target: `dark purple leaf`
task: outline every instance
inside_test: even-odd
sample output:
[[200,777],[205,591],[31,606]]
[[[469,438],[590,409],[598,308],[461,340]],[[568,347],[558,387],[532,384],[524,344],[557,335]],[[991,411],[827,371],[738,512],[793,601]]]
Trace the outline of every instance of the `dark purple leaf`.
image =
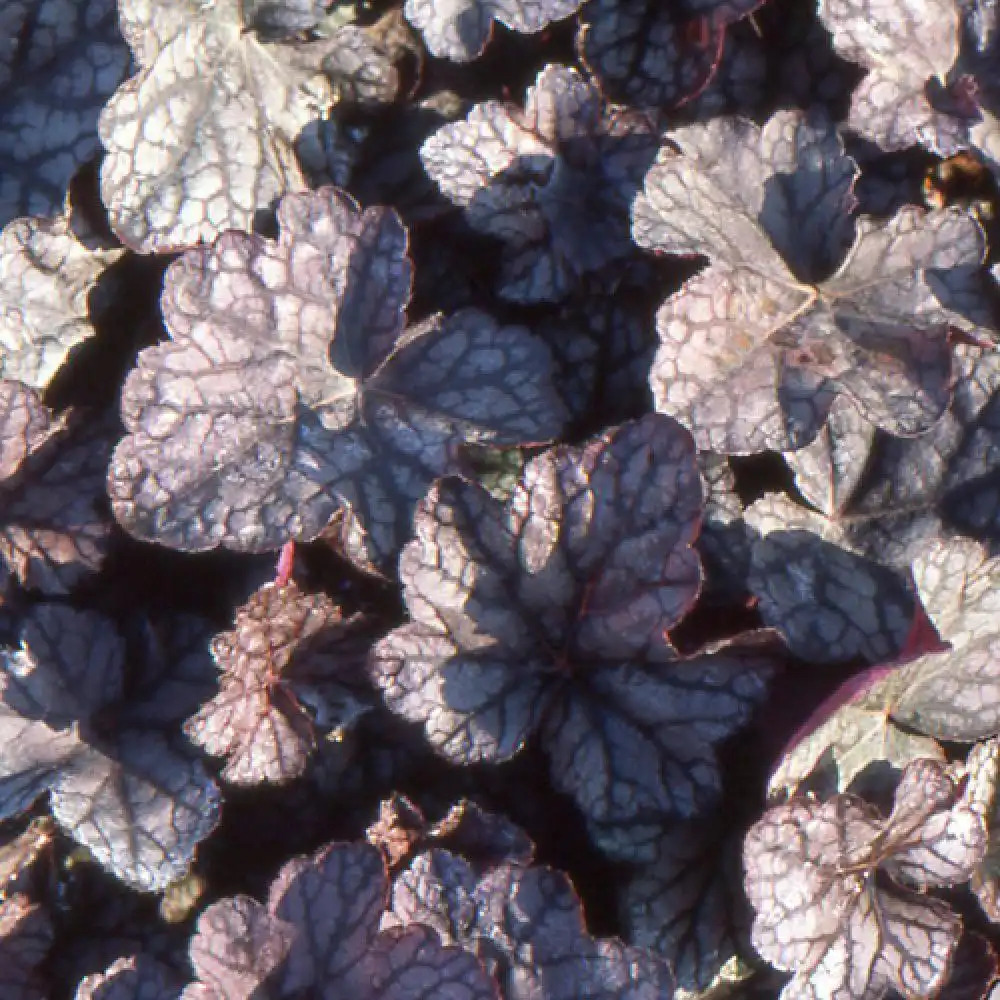
[[20,648],[0,651],[0,698],[9,709],[27,719],[39,719],[52,729],[61,730],[93,716],[104,707],[120,700],[123,694],[124,644],[110,620],[89,611],[78,611],[62,605],[42,604],[34,606],[23,622]]
[[0,581],[9,586],[11,576],[26,587],[57,595],[64,594],[86,574],[98,571],[104,558],[109,527],[95,506],[104,495],[103,483],[110,443],[99,421],[57,419],[42,405],[35,391],[17,381],[0,380],[0,476],[3,482],[0,497]]
[[[339,101],[357,105],[378,105],[393,101],[398,90],[399,80],[388,46],[381,44],[375,33],[378,27],[377,22],[370,31],[353,24],[345,24],[333,36],[334,43],[322,61],[322,70],[332,83]],[[401,19],[397,12],[390,12],[386,16]]]
[[404,10],[406,18],[420,31],[429,50],[435,56],[461,62],[473,61],[482,51],[491,37],[494,20],[519,33],[537,33],[554,21],[569,17],[580,7],[582,0],[461,0],[457,3],[439,3],[434,0],[406,0]]
[[657,952],[669,962],[680,988],[699,992],[707,989],[724,964],[737,954],[743,936],[745,919],[735,888],[739,883],[738,843],[731,839],[718,815],[670,826],[657,841],[655,862],[638,867],[620,891],[625,936],[629,943]]
[[195,552],[221,545],[241,551],[274,550],[289,540],[315,538],[346,502],[353,514],[346,552],[364,568],[388,571],[410,529],[413,507],[432,479],[454,465],[456,447],[465,440],[508,444],[549,439],[562,426],[562,408],[547,382],[549,359],[543,344],[519,327],[502,327],[479,311],[467,310],[402,331],[402,319],[411,286],[404,228],[393,211],[376,207],[362,212],[349,196],[330,188],[285,198],[279,209],[279,241],[230,232],[213,246],[189,252],[168,270],[162,305],[172,341],[141,351],[138,366],[125,383],[122,407],[128,433],[112,459],[109,488],[116,517],[132,534]]
[[461,944],[472,941],[477,909],[475,897],[478,875],[466,859],[445,849],[433,847],[415,856],[408,866],[396,876],[392,884],[391,909],[385,919],[390,926],[397,923],[401,925],[420,924],[433,928],[444,942]]
[[128,53],[119,34],[115,0],[8,0],[0,14],[0,175],[0,227],[16,217],[31,214],[50,216],[60,211],[73,174],[99,150],[96,128],[101,106],[122,79],[128,63]]
[[180,995],[180,986],[175,977],[161,964],[149,956],[137,955],[116,960],[103,973],[87,976],[80,983],[74,1000],[177,1000]]
[[264,585],[236,612],[235,629],[215,636],[211,649],[221,675],[219,692],[185,723],[184,730],[191,740],[212,755],[227,757],[222,776],[233,784],[285,783],[302,774],[319,737],[348,730],[367,708],[363,683],[365,656],[369,643],[363,618],[343,619],[337,606],[324,594],[306,595],[293,583]]
[[428,927],[378,929],[388,898],[388,879],[380,851],[367,844],[332,843],[310,858],[296,858],[286,864],[272,884],[266,908],[245,896],[221,901],[205,912],[191,946],[192,961],[203,988],[189,987],[184,998],[212,997],[221,1000],[248,1000],[263,983],[276,1000],[286,1000],[307,995],[326,1000],[349,996],[361,1000],[427,1000],[449,995],[468,1000],[497,1000],[489,977],[475,959],[458,948],[443,945]]
[[63,829],[93,854],[97,861],[128,884],[147,890],[161,889],[184,874],[198,845],[218,823],[219,797],[217,788],[199,764],[179,755],[156,732],[133,730],[111,732],[105,720],[122,697],[123,646],[112,624],[92,611],[76,611],[61,605],[38,605],[25,623],[20,649],[3,651],[3,705],[0,709],[0,815],[11,816],[23,811],[43,792],[50,791],[52,814]]
[[662,305],[657,321],[661,344],[650,375],[656,406],[690,425],[700,447],[725,453],[751,453],[767,449],[796,450],[816,438],[838,394],[847,395],[866,420],[895,434],[909,436],[928,431],[947,406],[952,386],[948,327],[966,327],[970,305],[985,306],[979,271],[983,251],[982,234],[974,220],[957,210],[925,213],[911,207],[882,222],[852,216],[855,168],[828,122],[779,111],[762,129],[746,121],[722,119],[671,133],[682,154],[662,154],[633,205],[633,234],[642,247],[679,255],[707,254],[713,263]]
[[581,291],[561,305],[555,318],[534,328],[548,345],[555,361],[555,383],[574,420],[586,427],[592,424],[595,412],[608,422],[617,422],[641,416],[652,408],[648,382],[648,374],[657,341],[652,319],[656,304],[650,292],[656,278],[641,266],[631,266],[623,273],[614,268],[584,280]]
[[673,422],[653,414],[576,448],[554,448],[529,463],[506,509],[480,487],[452,479],[440,480],[417,512],[416,539],[405,548],[399,567],[411,620],[374,647],[373,674],[392,710],[422,725],[436,750],[457,762],[502,760],[516,754],[530,735],[538,730],[557,786],[573,795],[594,824],[650,823],[668,815],[690,815],[719,793],[713,745],[745,722],[770,673],[769,634],[751,635],[685,659],[675,653],[666,634],[690,608],[700,586],[700,563],[692,548],[702,504],[700,481],[689,436]]
[[846,994],[861,1000],[881,998],[891,987],[908,996],[932,996],[945,983],[961,930],[961,921],[944,902],[875,879],[877,870],[918,889],[966,880],[985,852],[987,830],[980,810],[963,796],[944,763],[920,759],[907,766],[897,791],[893,812],[887,820],[861,799],[840,795],[822,803],[809,799],[794,799],[767,812],[748,834],[744,846],[745,891],[754,910],[753,943],[759,953],[777,968],[795,973],[791,990],[813,995]]
[[471,228],[503,241],[499,295],[514,302],[560,301],[577,288],[583,276],[633,252],[627,225],[628,206],[654,156],[659,141],[650,116],[605,108],[598,90],[574,69],[548,64],[525,95],[524,110],[494,100],[474,106],[465,120],[444,125],[424,141],[420,153],[425,169],[449,200],[461,207]]
[[103,751],[81,745],[59,779],[51,785],[51,809],[56,820],[67,833],[89,850],[99,863],[129,885],[148,891],[162,889],[185,874],[199,845],[219,822],[220,794],[200,763],[179,755],[159,736],[152,733],[125,733]]
[[795,504],[780,494],[768,494],[746,510],[746,522],[757,536],[752,543],[748,587],[757,598],[764,622],[780,631],[796,655],[815,662],[842,662],[861,657],[872,663],[884,661],[898,653],[906,637],[915,608],[904,561],[883,565],[852,538],[850,519],[830,518]]
[[394,880],[391,922],[406,927],[429,925],[446,941],[454,942],[477,955],[494,975],[506,1000],[609,1000],[624,995],[637,1000],[669,1000],[673,992],[673,980],[666,962],[640,949],[626,947],[616,940],[594,939],[587,933],[579,899],[567,877],[554,869],[505,864],[477,876],[465,860],[438,848],[420,855]]
[[30,902],[25,895],[15,895],[0,903],[0,989],[5,1000],[44,1000],[50,995],[38,973],[54,941],[54,932],[49,916],[41,906]]
[[697,96],[711,80],[721,59],[725,32],[722,26],[713,27],[707,19],[695,16],[686,3],[665,5],[653,0],[592,0],[581,13],[581,36],[578,44],[582,59],[599,80],[603,89],[611,98],[642,106],[677,106]]

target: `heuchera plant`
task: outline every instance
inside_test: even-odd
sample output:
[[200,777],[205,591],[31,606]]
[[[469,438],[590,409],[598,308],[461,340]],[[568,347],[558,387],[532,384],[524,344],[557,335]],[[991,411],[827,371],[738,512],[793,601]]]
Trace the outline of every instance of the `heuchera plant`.
[[854,217],[852,190],[858,171],[829,122],[780,111],[762,129],[749,121],[722,119],[670,133],[680,152],[664,149],[633,206],[633,233],[640,246],[672,254],[709,256],[711,265],[664,303],[656,319],[661,343],[649,375],[657,408],[689,425],[700,447],[730,454],[799,449],[817,436],[837,395],[846,394],[869,421],[895,435],[912,436],[930,429],[950,399],[949,329],[967,322],[962,315],[975,300],[984,248],[982,233],[970,215],[956,211],[927,212],[906,207],[886,221]]
[[1000,204],[999,0],[0,0],[0,1000],[718,1000],[724,995],[841,1000],[997,1000],[1000,959],[1000,363],[995,233]]
[[658,138],[650,117],[605,107],[599,91],[574,69],[552,65],[544,67],[526,94],[524,110],[494,100],[474,107],[464,121],[445,125],[425,140],[419,151],[425,168],[447,198],[461,207],[471,228],[502,240],[504,248],[498,291],[502,297],[517,302],[559,301],[579,286],[581,276],[629,254],[634,249],[628,235],[627,208],[658,148]]
[[574,797],[604,848],[628,853],[634,832],[671,816],[690,816],[719,796],[719,782],[713,745],[746,722],[774,667],[773,635],[755,632],[689,656],[680,656],[667,635],[691,606],[701,582],[700,560],[692,547],[702,510],[702,489],[690,436],[673,420],[653,415],[596,438],[581,448],[554,448],[529,463],[505,506],[473,482],[440,480],[417,511],[414,540],[404,548],[399,571],[411,620],[376,645],[371,670],[391,709],[423,725],[428,740],[452,761],[467,763],[509,759],[535,736],[548,755],[553,783]]
[[133,534],[192,552],[222,545],[240,551],[275,550],[287,541],[314,539],[342,506],[350,509],[345,549],[361,566],[388,570],[409,530],[413,507],[435,475],[447,472],[464,440],[508,444],[549,439],[561,428],[564,410],[548,382],[550,360],[545,346],[521,327],[504,327],[476,309],[406,327],[405,312],[412,284],[406,232],[394,211],[376,208],[361,211],[351,198],[333,188],[284,198],[279,209],[279,240],[229,232],[211,246],[183,255],[168,271],[162,302],[171,341],[144,350],[123,391],[122,412],[128,432],[112,458],[108,486],[117,520]]
[[[862,800],[841,794],[825,802],[796,798],[768,811],[747,835],[744,850],[747,895],[754,910],[753,946],[776,967],[794,972],[781,997],[846,995],[875,1000],[893,989],[906,996],[933,997],[946,981],[961,930],[961,921],[945,902],[925,894],[929,887],[956,885],[968,879],[986,851],[986,825],[981,811],[965,796],[945,765],[935,760],[917,760],[903,772],[888,819]],[[889,878],[884,884],[876,877],[880,872]]]

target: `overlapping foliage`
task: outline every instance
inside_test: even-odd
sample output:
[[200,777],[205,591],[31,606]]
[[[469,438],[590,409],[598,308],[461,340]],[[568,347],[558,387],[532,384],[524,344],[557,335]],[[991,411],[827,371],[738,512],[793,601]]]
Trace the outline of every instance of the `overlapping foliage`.
[[18,1000],[335,1000],[667,1000],[725,994],[875,1000],[884,996],[985,998],[1000,975],[995,925],[1000,921],[1000,327],[997,322],[997,3],[992,0],[117,0],[10,0],[0,12],[0,994]]

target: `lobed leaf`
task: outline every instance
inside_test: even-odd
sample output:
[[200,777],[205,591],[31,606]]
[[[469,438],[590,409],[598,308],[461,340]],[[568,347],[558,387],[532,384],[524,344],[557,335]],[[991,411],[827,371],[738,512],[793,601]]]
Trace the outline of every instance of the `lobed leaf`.
[[0,157],[0,227],[22,215],[52,216],[60,212],[73,174],[99,151],[96,128],[102,105],[122,80],[128,65],[128,51],[119,34],[115,0],[8,0],[0,14]]
[[260,588],[237,610],[234,630],[216,635],[211,649],[222,676],[219,692],[186,721],[184,730],[191,740],[211,754],[228,758],[221,776],[234,784],[285,783],[302,774],[321,734],[347,731],[367,708],[360,679],[368,643],[364,635],[358,635],[359,618],[344,620],[335,604],[323,594],[305,595],[294,583],[272,584]]
[[891,815],[884,820],[873,807],[851,796],[839,795],[823,803],[798,797],[767,811],[748,833],[744,846],[745,886],[754,911],[753,946],[777,968],[795,973],[782,996],[843,993],[858,998],[879,998],[891,988],[905,995],[933,997],[946,980],[961,930],[961,919],[942,901],[876,881],[876,870],[922,889],[966,880],[985,852],[986,830],[981,811],[962,793],[943,762],[917,759],[904,769]]
[[14,578],[25,587],[54,595],[65,594],[83,577],[98,570],[105,556],[109,527],[98,511],[108,452],[107,429],[99,423],[54,418],[31,388],[13,380],[0,380],[0,475],[3,481],[0,490],[0,584],[9,586]]
[[447,198],[461,207],[470,227],[504,242],[498,293],[513,302],[560,301],[574,290],[584,276],[632,253],[626,222],[627,206],[655,154],[657,139],[650,117],[604,108],[599,91],[573,68],[548,64],[526,92],[524,110],[495,101],[474,105],[465,120],[446,124],[426,138],[419,151],[425,169]]
[[349,995],[364,1000],[428,1000],[435,996],[454,995],[473,1000],[495,1000],[496,994],[486,973],[475,959],[456,948],[443,945],[428,927],[378,929],[380,918],[388,900],[388,881],[380,852],[367,844],[333,843],[308,858],[295,858],[284,866],[272,884],[266,908],[246,896],[222,900],[205,911],[191,945],[191,957],[200,982],[187,988],[185,1000],[212,997],[221,1000],[246,1000],[263,986],[279,1000],[308,995],[325,999]]
[[707,254],[713,263],[661,306],[657,321],[661,344],[649,376],[657,409],[672,414],[692,428],[700,447],[732,454],[799,449],[817,437],[838,394],[847,396],[866,420],[896,435],[913,436],[930,429],[948,404],[951,390],[949,327],[963,327],[969,303],[984,301],[976,290],[984,246],[978,224],[958,211],[924,213],[907,207],[885,222],[853,217],[851,189],[856,170],[828,123],[793,112],[779,112],[762,128],[741,120],[721,120],[676,131],[680,154],[661,153],[633,207],[633,236],[642,247],[675,254]]
[[594,826],[625,827],[670,815],[690,815],[718,793],[713,744],[743,724],[769,673],[769,635],[749,635],[683,660],[674,652],[666,633],[688,611],[700,586],[700,564],[692,547],[702,506],[701,487],[690,439],[674,422],[652,415],[575,448],[554,448],[529,462],[505,509],[481,487],[451,479],[439,480],[417,512],[416,537],[404,550],[399,567],[411,619],[374,647],[372,673],[391,710],[421,724],[434,748],[456,762],[493,761],[512,757],[536,731],[547,752],[556,786],[574,796]]
[[467,63],[480,55],[491,37],[494,19],[512,30],[522,33],[537,33],[554,21],[568,17],[576,12],[583,0],[457,0],[447,3],[437,3],[432,0],[406,0],[404,11],[406,18],[420,31],[429,50],[434,56]]
[[93,251],[84,246],[71,231],[68,216],[60,216],[52,220],[37,218],[15,219],[3,228],[0,240],[0,377],[18,381],[40,391],[46,387],[74,348],[95,334],[88,305],[88,297],[104,270],[121,256],[121,251]]
[[413,507],[431,480],[454,464],[456,447],[465,440],[508,444],[551,437],[562,423],[562,408],[546,381],[549,362],[544,346],[519,327],[503,327],[474,309],[403,330],[411,277],[405,230],[394,211],[377,208],[361,211],[348,195],[329,189],[284,198],[279,209],[279,240],[228,232],[211,247],[190,251],[168,270],[162,305],[172,341],[143,351],[123,390],[122,411],[128,433],[115,450],[107,483],[116,517],[131,533],[191,552],[224,545],[240,551],[261,551],[317,536],[346,504],[357,531],[345,541],[347,554],[365,569],[388,570],[409,530]]
[[299,132],[329,109],[336,96],[323,64],[340,43],[337,35],[292,46],[270,42],[252,29],[259,12],[251,8],[249,22],[239,0],[227,0],[207,6],[194,0],[171,0],[153,5],[146,0],[121,0],[120,11],[124,31],[140,71],[115,92],[101,114],[98,131],[107,152],[101,168],[101,191],[113,228],[125,244],[142,253],[170,251],[209,241],[228,229],[251,230],[256,213],[265,210],[285,192],[306,189],[306,182],[294,152]]

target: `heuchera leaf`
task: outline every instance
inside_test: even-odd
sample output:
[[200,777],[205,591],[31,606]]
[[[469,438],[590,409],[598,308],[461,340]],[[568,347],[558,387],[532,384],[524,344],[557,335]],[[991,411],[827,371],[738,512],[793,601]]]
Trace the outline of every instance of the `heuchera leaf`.
[[[767,494],[747,509],[744,521],[753,531],[748,587],[758,600],[763,622],[779,630],[796,656],[815,662],[843,662],[861,657],[874,664],[888,659],[900,651],[914,614],[914,601],[904,561],[910,547],[904,547],[903,558],[891,561],[883,550],[881,563],[870,556],[863,536],[856,543],[854,526],[849,519],[829,518],[796,504],[780,494]],[[912,548],[927,542],[927,536],[920,532]]]
[[701,485],[690,436],[672,420],[653,414],[574,448],[555,448],[530,461],[506,508],[479,486],[454,479],[439,480],[417,512],[414,540],[405,547],[399,567],[411,620],[375,645],[372,672],[391,710],[422,724],[433,747],[455,762],[497,761],[512,757],[536,732],[548,756],[555,785],[575,798],[605,847],[613,850],[625,827],[693,813],[717,797],[719,780],[712,745],[742,725],[763,693],[773,665],[769,633],[756,633],[682,659],[666,635],[693,603],[701,582],[700,562],[692,547],[702,509]]
[[346,502],[354,532],[344,541],[349,555],[364,568],[389,569],[410,529],[413,507],[434,477],[448,471],[463,440],[507,444],[550,439],[562,428],[564,410],[548,382],[550,362],[545,346],[520,327],[502,327],[475,309],[404,330],[411,278],[405,229],[392,209],[359,209],[349,196],[330,188],[284,198],[277,212],[282,233],[277,241],[230,231],[210,247],[190,251],[168,269],[162,306],[171,341],[143,351],[123,390],[122,413],[128,434],[113,454],[108,485],[116,518],[134,535],[194,552],[221,545],[241,551],[261,551],[317,536]]
[[853,93],[847,125],[885,149],[899,149],[917,143],[947,157],[967,145],[970,120],[978,117],[974,103],[963,109],[960,102],[947,92],[948,75],[959,55],[960,12],[955,0],[891,0],[875,3],[870,0],[820,0],[819,17],[831,34],[838,54],[870,70]]
[[944,760],[944,753],[936,741],[928,737],[906,731],[895,724],[890,717],[892,706],[881,703],[877,695],[867,694],[840,707],[824,721],[796,742],[783,757],[769,780],[769,792],[772,796],[795,792],[807,781],[830,791],[846,792],[860,773],[874,763],[884,762],[899,770],[918,758]]
[[627,207],[655,155],[659,140],[650,117],[606,108],[597,89],[572,68],[548,64],[526,92],[524,110],[494,100],[474,106],[465,120],[444,125],[425,140],[419,152],[425,168],[447,198],[461,207],[472,229],[497,237],[505,244],[498,293],[515,302],[558,301],[574,290],[583,275],[629,254],[633,248],[628,234]]
[[364,664],[369,642],[360,619],[343,619],[337,607],[323,594],[306,595],[294,584],[270,584],[258,589],[236,612],[235,629],[215,636],[211,649],[221,674],[219,692],[185,723],[184,730],[191,740],[211,754],[227,757],[222,777],[233,784],[284,783],[302,774],[319,736],[349,729],[366,709]]
[[795,112],[779,112],[762,128],[741,119],[721,119],[680,129],[670,135],[682,152],[662,151],[633,206],[633,235],[642,247],[673,254],[709,256],[711,264],[662,305],[657,321],[661,344],[649,376],[658,410],[674,415],[692,429],[699,447],[728,454],[797,449],[816,438],[837,395],[849,396],[865,419],[895,435],[917,435],[929,429],[947,407],[951,386],[950,326],[962,328],[969,303],[985,304],[980,272],[984,246],[981,229],[970,216],[954,209],[927,213],[906,207],[884,222],[851,215],[856,168],[830,123]]
[[991,922],[1000,924],[1000,842],[997,837],[1000,830],[1000,800],[997,795],[1000,772],[1000,740],[995,738],[973,745],[967,759],[968,780],[973,801],[981,807],[987,823],[988,839],[985,855],[971,877],[970,886],[984,912]]
[[112,96],[100,117],[100,137],[107,151],[101,170],[101,193],[114,229],[125,244],[141,252],[163,252],[210,241],[227,229],[251,230],[256,212],[267,210],[285,191],[303,190],[307,186],[293,147],[300,130],[328,110],[336,96],[322,64],[340,45],[338,34],[294,45],[272,44],[246,28],[240,0],[224,0],[208,5],[192,0],[120,0],[122,27],[140,70]]
[[725,963],[738,953],[746,930],[745,905],[739,895],[739,838],[734,839],[718,813],[671,825],[656,841],[656,859],[635,869],[621,890],[620,901],[625,939],[631,944],[653,950],[668,960],[680,988],[697,992],[707,990]]
[[0,13],[0,147],[0,227],[18,216],[55,214],[63,204],[69,183],[76,170],[99,150],[96,127],[101,107],[123,78],[128,64],[128,51],[119,34],[115,0],[6,0]]
[[493,972],[505,1000],[609,1000],[624,996],[638,1000],[671,1000],[675,983],[667,962],[639,948],[629,948],[616,939],[594,938],[587,931],[579,898],[567,876],[547,867],[504,864],[477,875],[464,859],[445,850],[435,849],[417,856],[393,883],[391,917],[403,927],[419,927],[423,922],[435,928],[445,941],[456,943],[475,954]]
[[569,17],[577,11],[583,0],[449,0],[443,3],[436,0],[405,0],[404,15],[421,33],[429,51],[435,56],[461,62],[473,60],[483,51],[492,34],[494,20],[519,33],[537,33],[554,21]]
[[754,567],[749,584],[759,599],[765,621],[783,631],[800,656],[820,660],[861,656],[873,663],[896,652],[912,607],[911,562],[943,531],[942,522],[985,540],[998,538],[996,479],[1000,439],[1000,368],[995,351],[958,344],[955,349],[957,373],[951,407],[929,431],[914,439],[892,437],[876,431],[843,396],[834,401],[826,425],[808,446],[785,455],[800,491],[819,510],[811,511],[769,494],[749,507],[745,522],[753,528]]
[[31,903],[26,896],[18,894],[0,902],[0,989],[5,1000],[46,1000],[50,995],[38,973],[53,942],[55,934],[50,918],[42,906]]
[[104,721],[121,702],[125,649],[111,622],[96,613],[42,603],[27,615],[20,648],[0,652],[0,819],[23,813],[44,791],[49,791],[53,815],[64,831],[89,850],[98,862],[132,887],[148,890],[162,889],[185,873],[197,845],[218,823],[219,797],[216,787],[199,763],[182,756],[156,731],[111,727]]
[[98,421],[53,417],[31,388],[13,380],[1,380],[0,389],[0,590],[15,578],[22,586],[55,595],[64,594],[85,575],[98,571],[104,559],[110,526],[98,511],[110,446],[107,430]]
[[[795,973],[781,996],[842,996],[865,1000],[877,1000],[891,988],[906,996],[931,997],[944,985],[961,931],[961,920],[943,901],[921,894],[930,886],[952,886],[967,880],[986,850],[986,828],[981,810],[964,795],[943,762],[919,759],[907,766],[897,788],[892,814],[886,819],[863,800],[841,794],[824,802],[799,797],[770,810],[748,832],[744,846],[745,887],[755,915],[752,933],[755,949],[775,967]],[[889,876],[884,884],[876,875]]]
[[498,865],[504,861],[529,864],[534,856],[535,845],[524,831],[505,816],[492,813],[468,799],[461,799],[435,824],[428,823],[421,810],[409,799],[395,792],[391,798],[381,801],[378,819],[366,829],[366,839],[385,854],[390,869],[395,869],[421,845],[448,848],[482,868]]
[[969,539],[933,541],[913,562],[913,575],[927,614],[949,649],[920,656],[886,678],[872,693],[891,701],[893,718],[904,725],[936,738],[971,742],[1000,732],[1000,674],[997,669],[1000,638],[998,631],[1000,592],[1000,558],[990,558],[984,547]]
[[181,987],[172,974],[156,959],[145,955],[118,958],[104,972],[86,977],[80,982],[74,1000],[179,1000]]
[[224,899],[205,910],[190,948],[191,959],[202,988],[188,987],[184,999],[247,1000],[263,985],[274,1000],[288,1000],[307,995],[322,1000],[351,997],[357,1000],[429,1000],[433,997],[454,996],[469,1000],[495,1000],[496,994],[488,975],[474,958],[458,948],[441,944],[432,931],[420,926],[379,930],[380,919],[388,901],[389,883],[380,851],[367,844],[332,843],[309,858],[295,858],[282,868],[272,885],[266,907],[247,897]]
[[39,390],[44,389],[75,346],[94,335],[88,307],[88,296],[104,270],[121,256],[122,251],[92,251],[79,242],[71,230],[68,217],[64,215],[55,219],[23,218],[10,222],[0,234],[0,376],[19,381]]
[[727,26],[748,15],[761,4],[762,0],[677,0],[667,5],[652,0],[595,0],[583,7],[578,47],[582,59],[598,78],[603,89],[615,99],[642,106],[656,105],[677,106],[696,98],[712,80],[722,59]]

